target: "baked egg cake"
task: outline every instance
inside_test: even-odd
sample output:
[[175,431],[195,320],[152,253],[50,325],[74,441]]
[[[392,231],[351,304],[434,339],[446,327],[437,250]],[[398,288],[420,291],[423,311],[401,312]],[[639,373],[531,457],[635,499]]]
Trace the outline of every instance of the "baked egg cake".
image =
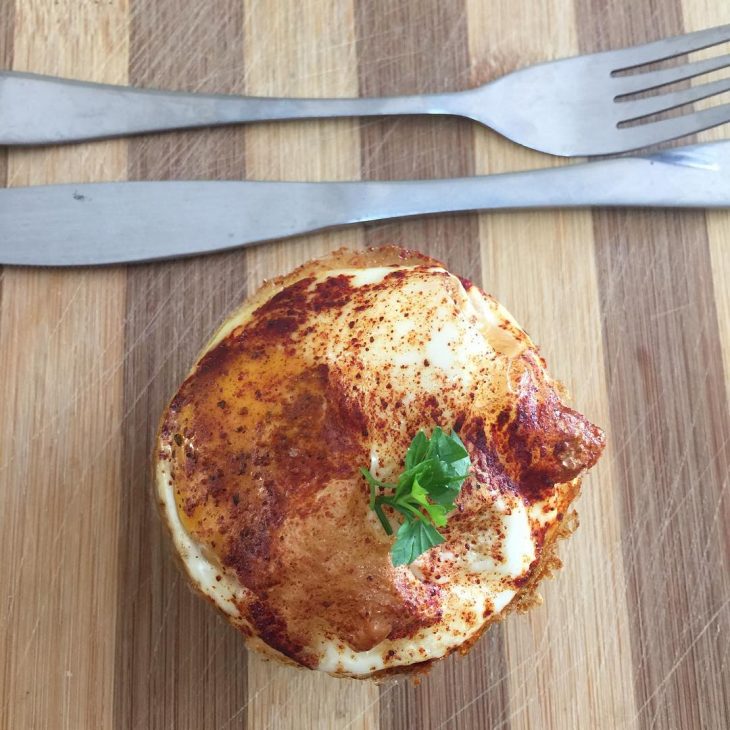
[[[175,549],[192,584],[246,637],[247,646],[288,664],[359,678],[417,671],[456,650],[466,651],[488,625],[514,609],[525,609],[537,600],[536,583],[560,564],[555,554],[555,542],[572,531],[581,476],[599,458],[605,442],[602,431],[566,404],[562,387],[547,375],[545,363],[528,336],[495,299],[425,255],[391,246],[363,251],[340,250],[267,283],[222,324],[161,416],[155,455],[157,500]],[[416,433],[432,434],[437,427],[459,436],[471,465],[440,533],[442,541],[406,564],[394,565],[391,551],[397,536],[387,534],[372,507],[370,487],[360,470],[364,466],[377,480],[392,481],[404,470],[404,459]],[[397,529],[403,515],[386,507],[387,517]]]

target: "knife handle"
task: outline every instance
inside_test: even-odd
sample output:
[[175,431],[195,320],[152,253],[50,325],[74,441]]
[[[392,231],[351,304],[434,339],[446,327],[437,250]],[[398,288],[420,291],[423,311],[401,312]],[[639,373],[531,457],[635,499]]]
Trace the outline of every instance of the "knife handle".
[[470,91],[425,95],[399,96],[379,98],[323,99],[253,97],[161,91],[87,82],[19,72],[1,71],[0,76],[0,145],[53,144],[150,132],[268,120],[418,114],[460,114],[466,111],[461,102],[469,96]]

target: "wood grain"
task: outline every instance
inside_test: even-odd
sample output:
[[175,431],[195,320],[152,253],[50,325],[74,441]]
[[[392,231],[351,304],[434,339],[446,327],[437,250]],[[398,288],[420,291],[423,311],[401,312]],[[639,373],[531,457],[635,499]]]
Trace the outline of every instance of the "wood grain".
[[[385,2],[360,2],[358,6],[358,24],[361,89],[363,94],[421,93],[467,86],[465,71],[468,67],[465,8],[462,3],[429,3],[397,7]],[[381,728],[434,727],[448,721],[453,706],[468,707],[459,715],[458,727],[489,726],[502,712],[507,701],[504,685],[494,681],[504,669],[504,652],[501,627],[496,627],[480,647],[466,659],[436,666],[430,681],[434,690],[425,694],[405,682],[387,684],[381,692]],[[402,120],[375,121],[363,129],[363,173],[368,178],[394,178],[472,175],[474,168],[471,129],[461,120]],[[479,281],[481,277],[476,221],[473,216],[452,216],[439,219],[381,224],[369,228],[366,239],[374,245],[394,240],[421,249],[448,262],[451,268]],[[484,702],[467,705],[473,690],[487,694]],[[434,20],[425,33],[419,19],[425,15]],[[433,138],[439,139],[439,145],[430,144]]]
[[[468,87],[468,54],[465,6],[462,2],[393,3],[386,0],[361,0],[357,6],[358,53],[361,94],[368,95],[435,92]],[[381,690],[380,727],[389,730],[439,726],[451,722],[455,706],[461,709],[454,727],[490,727],[505,713],[507,686],[498,679],[506,673],[502,627],[497,625],[468,657],[437,665],[430,676],[427,693],[405,681],[387,683]],[[362,130],[363,177],[385,179],[438,177],[470,175],[474,170],[472,127],[462,119],[399,119],[369,122]],[[463,215],[371,225],[365,237],[372,246],[394,241],[424,251],[446,262],[454,271],[480,282],[481,278],[478,229],[475,215]],[[468,704],[475,693],[482,694],[482,702]],[[423,18],[430,22],[424,27]]]
[[[4,594],[0,648],[4,660],[0,669],[1,727],[108,727],[112,720],[117,582],[112,579],[117,567],[116,544],[121,455],[117,447],[122,408],[121,372],[124,344],[120,326],[124,305],[124,276],[120,270],[59,272],[13,269],[4,271],[0,320],[0,370],[3,374],[0,401],[1,546],[4,556]],[[14,12],[13,68],[58,73],[116,83],[127,82],[127,8],[124,2],[106,5],[28,0],[16,4]],[[126,146],[119,141],[82,148],[16,151],[8,153],[8,180],[14,186],[70,180],[84,181],[125,178]]]
[[[245,28],[246,90],[253,95],[329,96],[357,96],[357,83],[351,3],[338,0],[283,0],[274,4],[252,4],[248,9]],[[287,671],[252,654],[249,660],[250,698],[247,713],[249,727],[294,730],[304,727],[337,730],[347,725],[354,730],[376,727],[378,700],[377,688],[370,684],[348,680],[340,681],[313,673]],[[246,140],[247,177],[262,179],[351,179],[359,177],[359,142],[356,125],[349,121],[328,123],[312,122],[293,125],[272,124],[248,129]],[[285,242],[250,250],[247,259],[253,286],[258,286],[261,280],[289,270],[294,265],[342,246],[361,247],[364,241],[358,229],[309,236],[299,243]],[[270,30],[264,36],[260,31],[263,26]]]
[[[125,329],[123,453],[123,493],[120,501],[119,584],[115,696],[115,719],[117,728],[219,728],[230,722],[241,728],[241,707],[247,702],[247,659],[239,636],[186,587],[150,502],[151,446],[161,410],[216,325],[246,292],[245,255],[241,250],[220,255],[171,263],[128,268]],[[133,2],[130,30],[130,80],[131,84],[235,93],[243,91],[243,7],[236,1],[217,2],[214,16],[204,6],[178,0],[148,0]],[[195,178],[240,178],[244,171],[244,133],[242,129],[218,129],[134,139],[129,144],[129,178],[134,179]],[[205,21],[207,33],[195,31]]]
[[[92,271],[5,270],[0,276],[0,539],[5,590],[0,620],[0,728],[301,729],[526,728],[726,728],[730,726],[730,414],[730,213],[565,211],[436,217],[371,225],[192,260]],[[552,373],[568,385],[577,406],[609,430],[609,450],[586,482],[578,505],[582,526],[561,551],[567,565],[543,590],[544,605],[491,629],[467,658],[453,657],[438,665],[418,689],[401,680],[378,687],[283,668],[247,655],[239,636],[188,590],[173,562],[150,500],[150,447],[158,415],[216,324],[260,281],[334,248],[393,241],[432,253],[495,293],[542,346]],[[637,3],[590,0],[388,0],[107,0],[0,0],[0,64],[18,69],[169,88],[300,96],[406,93],[465,88],[533,62],[729,21],[724,5],[710,0]],[[151,136],[54,149],[0,151],[0,184],[20,185],[73,180],[194,178],[339,179],[448,176],[563,164],[518,147],[462,119],[399,119],[272,124]],[[702,137],[727,137],[727,127]]]
[[[14,21],[15,7],[14,2],[4,2],[0,4],[0,66],[3,68],[10,68],[12,63],[13,51],[14,29]],[[7,185],[7,149],[0,149],[0,183]],[[0,297],[1,293],[2,281],[0,277]]]
[[[524,617],[514,618],[505,624],[509,671],[501,679],[508,687],[510,705],[501,725],[517,728],[548,727],[599,727],[610,721],[616,726],[631,727],[634,711],[629,650],[618,638],[628,633],[625,592],[606,592],[606,586],[624,585],[617,498],[611,487],[609,464],[606,459],[589,475],[577,505],[582,527],[560,551],[567,567],[541,589],[546,604]],[[541,347],[553,375],[565,383],[582,410],[596,422],[609,426],[601,318],[591,216],[588,211],[529,212],[519,216],[507,214],[483,215],[480,220],[485,287],[514,312]],[[568,14],[560,12],[562,3],[554,0],[540,5],[506,37],[502,30],[513,12],[510,0],[490,4],[489,9],[475,0],[468,2],[471,60],[477,84],[543,58],[557,58],[577,54],[577,27]],[[562,163],[521,148],[485,130],[475,130],[477,172],[490,173]],[[600,662],[590,660],[595,635],[602,635]],[[616,628],[615,639],[604,631],[607,619]],[[574,570],[578,561],[585,563],[585,570]],[[558,700],[570,695],[571,703]]]
[[[624,437],[616,444],[614,465],[621,495],[624,561],[627,565],[627,592],[637,714],[641,727],[709,727],[727,708],[727,686],[722,690],[710,684],[700,693],[697,688],[723,672],[722,659],[715,651],[717,637],[730,636],[730,578],[727,568],[727,517],[730,504],[724,483],[730,470],[728,406],[712,280],[711,261],[704,212],[604,212],[594,213],[601,308],[614,316],[605,319],[604,330],[612,427]],[[648,19],[637,6],[627,2],[618,16],[601,13],[597,5],[578,5],[586,38],[593,36],[593,46],[606,47],[644,38],[649,36]],[[661,16],[655,16],[651,35],[683,32],[682,5],[665,3]],[[622,325],[630,317],[633,327]]]
[[[433,0],[412,3],[383,0],[358,0],[356,7],[360,92],[362,96],[436,92],[467,87],[469,83],[469,66],[465,7],[462,1],[446,3]],[[362,176],[366,179],[385,179],[447,177],[473,174],[474,166],[472,136],[473,126],[464,120],[453,118],[426,119],[415,117],[384,120],[370,120],[362,126]],[[476,218],[472,215],[452,215],[431,219],[390,222],[368,225],[366,239],[371,246],[395,241],[425,250],[465,275],[480,279],[480,260],[478,255]]]
[[[710,251],[714,296],[718,320],[718,327],[723,355],[726,382],[730,380],[730,254],[727,249],[730,239],[730,217],[722,213],[708,211],[706,215],[708,243]],[[693,0],[682,4],[684,24],[687,30],[697,30],[707,25],[717,25],[727,22],[728,15],[726,9],[712,0]],[[706,131],[700,136],[704,140],[721,140],[728,130],[720,128]],[[698,58],[710,56],[711,50],[692,56]],[[730,94],[723,94],[719,100],[730,103]],[[697,104],[696,108],[706,107],[712,102],[708,101]],[[722,77],[717,72],[713,77]]]

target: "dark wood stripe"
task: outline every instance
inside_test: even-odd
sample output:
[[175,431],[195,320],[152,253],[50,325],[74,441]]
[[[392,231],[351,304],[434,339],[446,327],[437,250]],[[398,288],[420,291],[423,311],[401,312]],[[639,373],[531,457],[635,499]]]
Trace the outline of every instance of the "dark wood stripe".
[[[444,2],[437,0],[359,0],[356,4],[356,29],[360,94],[364,96],[436,92],[466,88],[471,84],[465,4],[463,0]],[[426,178],[474,174],[473,130],[471,123],[464,119],[440,117],[410,117],[365,121],[361,130],[363,178],[370,179]],[[365,232],[368,244],[375,245],[394,242],[432,254],[447,264],[452,270],[477,281],[481,280],[481,271],[477,217],[473,215],[453,215],[370,225]]]
[[[151,452],[157,422],[163,407],[222,318],[246,295],[244,254],[240,251],[171,263],[130,267],[128,273],[124,392],[123,461],[117,649],[115,685],[115,716],[117,728],[199,728],[244,727],[246,722],[247,658],[241,637],[222,622],[205,602],[187,589],[151,503]],[[236,0],[219,0],[214,8],[184,0],[133,0],[130,44],[130,84],[241,93],[243,80],[243,3]],[[129,142],[129,179],[202,178],[242,178],[244,170],[243,129],[204,130],[138,138]]]
[[[8,1],[0,3],[0,68],[5,69],[12,69],[13,50],[15,3]],[[7,185],[7,161],[8,153],[7,148],[0,148],[0,184]]]
[[[622,499],[622,528],[636,697],[640,726],[647,728],[730,727],[730,686],[727,681],[730,627],[727,526],[730,514],[727,481],[730,472],[728,396],[722,362],[705,217],[703,212],[669,212],[603,211],[593,214],[605,345],[616,476]],[[683,32],[680,2],[624,3],[606,5],[598,0],[576,0],[583,51],[604,49]]]
[[451,730],[468,730],[510,727],[509,714],[509,675],[503,626],[499,624],[490,628],[466,657],[452,656],[437,664],[416,688],[409,680],[393,681],[380,689],[380,730],[446,729]]
[[[433,92],[468,87],[470,76],[465,5],[460,0],[448,3],[430,0],[415,3],[404,0],[361,0],[356,7],[360,93],[366,95]],[[436,665],[420,689],[406,682],[386,684],[381,690],[380,730],[411,730],[415,728],[487,728],[502,722],[507,727],[508,691],[505,651],[502,626],[493,627],[466,658],[454,657]],[[464,120],[411,118],[365,122],[362,128],[362,165],[364,178],[418,178],[467,175],[475,173],[471,123]],[[427,252],[444,261],[454,272],[482,281],[478,221],[472,214],[373,225],[365,231],[368,245],[393,242]]]
[[[14,2],[5,2],[0,4],[0,68],[8,69],[12,69],[13,51],[15,5]],[[6,187],[9,183],[8,174],[8,149],[0,147],[0,187]],[[0,265],[0,303],[2,303],[3,285],[3,267]]]

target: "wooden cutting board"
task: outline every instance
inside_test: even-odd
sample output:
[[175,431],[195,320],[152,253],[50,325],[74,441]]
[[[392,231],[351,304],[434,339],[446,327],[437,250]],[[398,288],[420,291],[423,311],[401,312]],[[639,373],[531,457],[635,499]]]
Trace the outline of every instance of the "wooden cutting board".
[[[320,729],[521,728],[730,728],[730,529],[728,379],[730,364],[730,213],[587,211],[448,216],[345,230],[187,261],[84,271],[4,270],[0,276],[0,570],[4,587],[0,612],[0,728],[40,728]],[[545,605],[491,629],[469,656],[443,661],[418,688],[403,680],[376,686],[272,666],[245,652],[240,637],[187,589],[169,554],[150,500],[150,450],[158,414],[216,324],[260,281],[335,247],[392,242],[425,250],[494,293],[542,346],[552,372],[569,386],[578,407],[607,429],[611,444],[580,498],[581,528],[562,552],[567,567],[544,588]],[[0,0],[0,66],[117,83],[266,95],[361,95],[465,89],[531,62],[612,47],[730,21],[725,5],[714,0],[667,0],[661,3],[587,0],[126,0]],[[557,164],[461,119],[402,119],[295,123],[172,134],[62,148],[0,152],[0,182],[13,186],[70,181],[183,178],[349,179],[465,175]]]

